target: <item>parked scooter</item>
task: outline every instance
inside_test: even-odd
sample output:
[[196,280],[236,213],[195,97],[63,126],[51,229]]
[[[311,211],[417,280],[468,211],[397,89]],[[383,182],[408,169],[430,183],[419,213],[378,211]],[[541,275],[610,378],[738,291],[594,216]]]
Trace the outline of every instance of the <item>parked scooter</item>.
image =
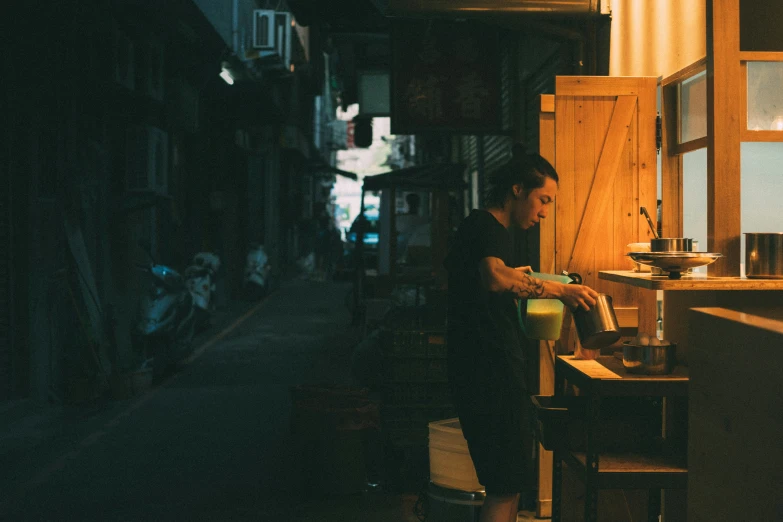
[[196,314],[196,327],[203,330],[209,326],[211,312],[214,305],[213,297],[216,290],[216,281],[217,273],[220,267],[220,260],[218,256],[210,252],[200,252],[194,256],[190,266],[184,272],[187,287],[192,295]]
[[170,267],[157,263],[147,248],[152,260],[151,264],[136,263],[136,267],[150,275],[150,285],[141,293],[139,306],[136,319],[133,323],[131,337],[134,348],[144,361],[152,360],[153,374],[160,375],[191,351],[195,327],[195,307],[193,297],[181,275]]
[[250,247],[247,257],[244,278],[244,284],[245,292],[248,298],[255,300],[259,299],[265,295],[268,289],[268,280],[271,269],[269,263],[269,259],[262,245],[253,242]]

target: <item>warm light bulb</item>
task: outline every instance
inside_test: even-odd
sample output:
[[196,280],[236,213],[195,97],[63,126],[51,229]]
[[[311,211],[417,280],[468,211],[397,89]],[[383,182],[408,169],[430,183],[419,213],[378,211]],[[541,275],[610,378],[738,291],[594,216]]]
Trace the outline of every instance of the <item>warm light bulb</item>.
[[293,63],[289,65],[291,66],[288,68],[291,70],[289,71],[293,73],[295,69],[295,65]]

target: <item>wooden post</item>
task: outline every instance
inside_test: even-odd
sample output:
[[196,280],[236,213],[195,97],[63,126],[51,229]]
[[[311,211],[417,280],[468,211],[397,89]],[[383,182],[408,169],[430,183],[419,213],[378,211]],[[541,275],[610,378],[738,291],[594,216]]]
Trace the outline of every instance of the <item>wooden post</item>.
[[[550,518],[552,511],[552,487],[553,453],[544,449],[542,445],[538,443],[538,484],[536,510],[536,517],[541,518]],[[555,164],[555,104],[553,95],[540,95],[539,137],[539,154],[546,159],[553,165]],[[540,271],[547,273],[553,273],[555,264],[555,212],[552,211],[549,219],[542,220],[540,226]],[[539,394],[546,395],[554,395],[554,343],[550,341],[539,341]]]
[[679,123],[677,111],[677,85],[662,85],[661,115],[663,121],[661,151],[662,201],[662,237],[683,237],[683,210],[682,155],[675,152],[678,139],[677,127]]
[[708,274],[712,276],[739,276],[741,228],[740,185],[740,112],[747,109],[740,106],[740,90],[739,0],[706,0],[707,24],[707,195],[708,251],[722,253],[724,258],[708,267]]

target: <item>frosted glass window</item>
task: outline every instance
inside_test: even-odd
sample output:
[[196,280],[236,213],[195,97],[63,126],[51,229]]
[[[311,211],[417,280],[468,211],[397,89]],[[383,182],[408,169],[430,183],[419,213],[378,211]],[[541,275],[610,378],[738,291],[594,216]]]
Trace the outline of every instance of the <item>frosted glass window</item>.
[[[741,232],[783,232],[783,215],[780,210],[783,193],[783,143],[761,142],[742,142],[741,147]],[[741,237],[741,273],[744,274],[745,249],[745,236]]]
[[748,130],[783,130],[783,75],[783,62],[747,62],[747,100]]
[[[683,155],[683,237],[691,238],[698,242],[698,250],[703,252],[708,251],[707,238],[707,152],[706,147]],[[706,273],[707,266],[692,269],[697,273]]]
[[680,143],[683,143],[707,136],[707,93],[706,70],[682,82],[680,86]]

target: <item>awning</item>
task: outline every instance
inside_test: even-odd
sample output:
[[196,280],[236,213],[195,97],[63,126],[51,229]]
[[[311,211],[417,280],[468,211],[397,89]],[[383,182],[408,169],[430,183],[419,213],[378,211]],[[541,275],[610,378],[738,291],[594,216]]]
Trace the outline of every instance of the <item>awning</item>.
[[463,179],[465,164],[433,164],[410,167],[372,176],[365,176],[364,181],[364,191],[376,191],[392,187],[406,189],[420,189],[437,188],[460,189],[467,188],[467,184]]
[[325,161],[320,152],[311,141],[310,146],[311,150],[309,158],[309,165],[315,175],[338,175],[357,181],[358,177],[357,174],[339,169],[330,165]]
[[339,169],[335,167],[329,165],[324,162],[318,162],[314,163],[311,163],[311,166],[315,175],[321,174],[338,175],[349,178],[356,181],[358,178],[357,174]]

